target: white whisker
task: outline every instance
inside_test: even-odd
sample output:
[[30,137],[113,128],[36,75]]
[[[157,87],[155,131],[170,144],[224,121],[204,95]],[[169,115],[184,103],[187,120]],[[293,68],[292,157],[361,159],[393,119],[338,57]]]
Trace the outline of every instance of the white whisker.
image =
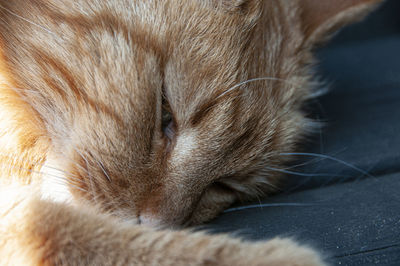
[[[294,165],[289,165],[289,166],[284,168],[284,170],[287,170],[296,168],[307,165],[314,163],[317,163],[321,161],[326,160],[326,158],[316,157],[316,158]],[[339,151],[334,153],[334,155],[336,155],[342,152],[347,149],[343,149]]]
[[286,83],[294,87],[299,87],[299,85],[284,79],[273,77],[262,77],[260,78],[255,78],[244,81],[237,84],[227,90],[216,97],[216,99],[220,98],[238,88],[249,83],[259,81],[268,81],[266,80],[274,81],[278,81]]
[[107,178],[109,182],[113,182],[112,181],[109,175],[105,169],[103,163],[100,161],[98,161],[98,165],[99,165],[102,171],[105,175]]
[[[39,167],[51,170],[57,171],[68,176],[68,177],[77,181],[79,181],[80,180],[78,176],[69,172],[52,166],[46,165],[46,163],[40,163],[31,161],[33,160],[25,159],[24,157],[23,161],[28,163],[32,165],[34,167]],[[15,158],[13,156],[5,154],[0,152],[0,157],[3,157],[11,159],[15,162]],[[27,170],[29,169],[25,169],[21,168],[21,170]],[[10,162],[10,166],[12,165]]]
[[304,156],[317,157],[326,159],[334,161],[344,165],[348,167],[361,173],[366,176],[374,178],[373,177],[375,176],[373,176],[366,171],[362,170],[362,169],[344,161],[334,157],[328,155],[311,153],[280,153],[280,155],[285,156]]
[[270,207],[307,207],[319,205],[319,203],[266,203],[264,204],[257,204],[230,208],[222,212],[225,213],[229,213],[231,212],[244,210],[257,208]]
[[65,179],[67,181],[72,183],[79,184],[79,179],[72,179],[71,181],[69,176],[59,176],[55,174],[47,173],[49,172],[37,171],[28,168],[12,165],[8,165],[9,168],[19,170],[26,171],[32,174],[36,174],[41,176],[44,175],[55,178]]
[[0,5],[0,8],[11,14],[20,19],[30,24],[40,28],[45,31],[57,37],[57,35],[53,32],[47,28],[34,22],[27,19],[21,16],[6,8]]
[[[304,173],[292,171],[281,169],[269,167],[265,167],[265,169],[267,169],[273,171],[279,172],[291,175],[294,175],[308,177],[335,177],[340,176],[336,174],[322,173]],[[345,176],[341,175],[341,177],[348,177],[350,176]]]
[[[87,174],[89,178],[89,191],[93,191],[94,193],[95,189],[94,180],[92,175],[89,169],[89,165],[90,165],[88,160],[86,156],[77,149],[75,147],[74,149],[81,157],[84,161],[85,161]],[[99,202],[97,202],[97,198],[95,197],[93,197],[93,199],[96,204],[96,205],[100,206]]]

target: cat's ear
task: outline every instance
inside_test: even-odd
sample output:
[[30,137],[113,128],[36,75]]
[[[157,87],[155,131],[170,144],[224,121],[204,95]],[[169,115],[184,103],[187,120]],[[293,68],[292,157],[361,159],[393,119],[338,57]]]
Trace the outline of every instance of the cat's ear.
[[334,33],[342,27],[346,25],[360,20],[371,11],[380,3],[384,0],[300,0],[299,3],[302,14],[301,12],[302,25],[306,40],[306,44],[313,45],[325,41]]

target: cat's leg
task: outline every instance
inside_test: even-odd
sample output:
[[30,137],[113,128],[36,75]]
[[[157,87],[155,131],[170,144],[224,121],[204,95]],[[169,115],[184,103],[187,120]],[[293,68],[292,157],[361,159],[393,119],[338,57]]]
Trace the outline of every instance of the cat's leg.
[[319,256],[309,248],[299,246],[290,240],[284,239],[275,239],[267,242],[253,243],[245,242],[221,235],[211,236],[200,233],[192,233],[185,231],[155,231],[144,226],[124,224],[113,218],[86,207],[79,208],[63,204],[45,201],[33,195],[30,187],[23,189],[2,189],[0,207],[0,264],[5,265],[170,265],[178,266],[183,265],[278,265],[282,266],[291,265],[324,265]]

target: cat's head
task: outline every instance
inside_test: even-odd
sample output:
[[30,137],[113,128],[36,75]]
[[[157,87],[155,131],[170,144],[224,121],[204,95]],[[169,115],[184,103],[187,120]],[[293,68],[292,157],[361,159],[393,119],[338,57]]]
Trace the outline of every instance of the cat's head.
[[[13,0],[1,3],[0,33],[3,56],[12,79],[13,89],[24,102],[18,112],[25,112],[41,131],[36,141],[49,142],[48,161],[63,171],[71,192],[78,200],[83,198],[96,203],[112,213],[139,222],[160,225],[177,225],[198,223],[209,219],[236,200],[256,197],[275,190],[279,176],[275,170],[285,162],[279,154],[293,151],[296,144],[313,123],[305,117],[302,106],[314,94],[311,67],[312,62],[311,49],[340,27],[359,18],[372,8],[379,0],[304,0],[258,1],[254,0],[122,1]],[[44,179],[57,179],[48,174]]]

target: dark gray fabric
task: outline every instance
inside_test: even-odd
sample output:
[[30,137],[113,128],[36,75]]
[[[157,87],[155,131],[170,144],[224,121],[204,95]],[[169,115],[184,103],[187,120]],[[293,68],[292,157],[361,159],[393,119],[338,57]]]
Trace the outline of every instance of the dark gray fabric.
[[304,144],[303,152],[328,155],[337,159],[317,158],[303,155],[293,164],[308,163],[289,170],[316,175],[311,177],[288,175],[287,186],[282,193],[260,202],[266,206],[261,207],[259,202],[244,205],[226,212],[210,224],[211,230],[217,232],[235,232],[239,235],[252,239],[266,239],[277,236],[287,236],[294,237],[312,245],[326,253],[333,265],[400,265],[400,88],[400,1],[390,0],[366,21],[341,32],[330,45],[318,51],[320,61],[319,74],[330,85],[330,92],[311,104],[311,116],[325,122],[326,126],[308,142]]
[[212,229],[217,232],[234,232],[238,235],[251,239],[266,239],[281,236],[293,237],[324,252],[334,265],[400,265],[400,196],[398,192],[400,189],[399,174],[384,176],[299,192],[288,195],[277,196],[263,203],[268,204],[261,208],[258,203],[240,207],[248,209],[231,209],[213,222]]
[[[318,112],[313,115],[325,123],[321,133],[314,136],[313,145],[309,145],[308,152],[320,153],[335,157],[366,171],[375,176],[388,173],[397,172],[400,168],[400,51],[400,34],[376,40],[376,39],[327,48],[320,52],[321,64],[320,68],[324,78],[332,83],[330,92],[319,100],[315,107]],[[306,167],[296,169],[296,171],[314,174],[319,173],[334,175],[329,177],[319,176],[312,178],[289,177],[289,183],[305,188],[309,188],[350,179],[367,177],[359,171],[356,171],[350,167],[331,160],[317,160]],[[306,159],[313,159],[311,156]],[[310,182],[301,184],[306,181]]]

